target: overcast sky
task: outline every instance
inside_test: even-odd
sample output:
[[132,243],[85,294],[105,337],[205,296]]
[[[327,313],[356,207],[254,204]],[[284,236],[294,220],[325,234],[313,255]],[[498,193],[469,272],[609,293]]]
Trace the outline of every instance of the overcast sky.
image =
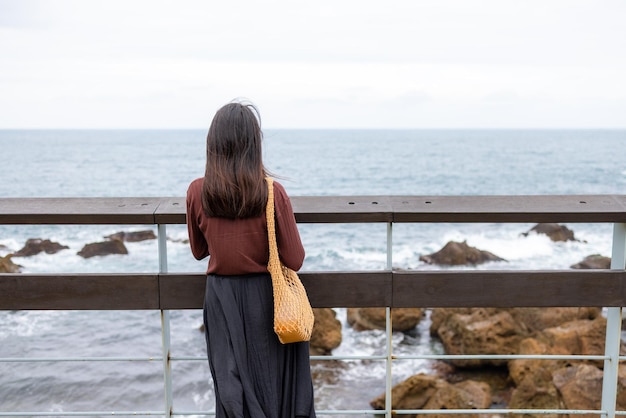
[[626,0],[318,0],[314,1],[190,0],[172,1],[150,0],[0,0],[0,128],[207,128],[216,109],[234,98],[247,97],[259,107],[265,128],[626,128]]

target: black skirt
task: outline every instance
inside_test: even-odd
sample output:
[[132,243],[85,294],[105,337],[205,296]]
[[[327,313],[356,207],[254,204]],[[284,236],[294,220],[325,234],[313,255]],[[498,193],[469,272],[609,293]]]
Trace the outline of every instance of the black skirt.
[[310,367],[308,342],[281,344],[273,330],[273,300],[271,278],[267,273],[253,275],[231,276],[208,275],[205,294],[204,315],[208,358],[215,389],[217,418],[278,418],[315,417],[313,390]]

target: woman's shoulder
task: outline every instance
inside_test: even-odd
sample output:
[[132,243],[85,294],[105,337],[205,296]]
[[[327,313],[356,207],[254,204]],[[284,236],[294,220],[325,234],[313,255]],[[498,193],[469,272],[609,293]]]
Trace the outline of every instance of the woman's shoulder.
[[277,181],[275,180],[273,180],[274,189],[274,193],[277,195],[288,197],[287,193],[283,185]]
[[203,183],[203,176],[192,181],[189,185],[187,191],[187,196],[198,194],[200,194],[202,189]]

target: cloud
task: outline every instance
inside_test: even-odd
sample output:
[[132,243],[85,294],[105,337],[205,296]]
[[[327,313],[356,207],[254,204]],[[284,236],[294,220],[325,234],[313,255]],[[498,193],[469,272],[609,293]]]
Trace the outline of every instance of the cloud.
[[[0,128],[19,127],[202,127],[220,105],[237,96],[247,96],[260,105],[267,124],[277,127],[399,127],[500,126],[505,122],[516,127],[548,123],[534,111],[551,102],[549,112],[556,124],[584,121],[589,125],[603,127],[623,126],[626,96],[626,53],[626,27],[621,21],[626,12],[626,3],[621,0],[589,1],[438,0],[381,2],[352,0],[297,3],[284,0],[231,2],[119,0],[100,1],[60,0],[53,2],[0,0],[0,92]],[[509,105],[511,112],[493,111],[496,103]]]

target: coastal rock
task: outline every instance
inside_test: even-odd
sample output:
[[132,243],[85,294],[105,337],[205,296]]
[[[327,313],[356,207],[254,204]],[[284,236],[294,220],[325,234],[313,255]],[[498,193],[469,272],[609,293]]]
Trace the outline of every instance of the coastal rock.
[[[377,329],[382,330],[386,329],[386,308],[347,308],[347,318],[348,324],[358,331],[370,330]],[[392,331],[408,331],[414,329],[424,315],[424,309],[420,308],[391,308]]]
[[0,256],[0,273],[19,273],[20,271],[21,266],[20,266],[16,264],[11,260],[12,256],[12,254],[11,254],[4,256]]
[[310,351],[311,355],[330,355],[333,349],[337,348],[342,343],[342,324],[336,317],[336,312],[330,308],[313,308],[315,320],[310,342]]
[[[569,321],[558,326],[543,330],[537,337],[550,346],[552,351],[556,353],[578,354],[585,355],[603,355],[605,342],[606,318],[601,315],[594,319],[586,319]],[[603,366],[603,360],[597,360],[596,365]]]
[[[449,308],[432,309],[430,333],[440,338],[447,354],[514,354],[518,352],[521,341],[542,331],[546,332],[544,339],[555,346],[559,335],[558,330],[577,336],[589,335],[575,345],[573,341],[566,341],[561,344],[577,347],[585,346],[590,351],[593,338],[597,338],[596,326],[603,330],[602,322],[591,326],[586,321],[576,325],[562,325],[574,321],[582,320],[591,321],[602,321],[601,308]],[[493,359],[473,360],[450,360],[457,367],[479,367],[487,365],[499,366],[505,364],[504,360]],[[552,328],[556,330],[544,331]],[[605,340],[600,338],[601,343]]]
[[578,241],[574,236],[574,232],[565,226],[555,223],[540,223],[531,228],[528,232],[521,234],[524,236],[528,236],[532,232],[539,234],[547,235],[552,241],[557,242],[574,241]]
[[[601,405],[603,373],[599,368],[592,365],[581,364],[575,366],[562,368],[556,371],[553,376],[554,385],[558,392],[563,403],[563,407],[567,409],[596,410],[601,409]],[[589,418],[596,415],[588,414]]]
[[[603,365],[603,361],[591,361],[591,364],[585,361],[524,359],[514,359],[509,361],[508,366],[510,378],[515,385],[508,407],[517,409],[536,408],[546,409],[569,408],[576,409],[571,401],[565,399],[565,380],[572,380],[571,376],[565,376],[576,368],[584,365],[587,371],[597,369]],[[545,329],[534,337],[523,340],[520,344],[518,354],[579,355],[602,355],[604,351],[604,333],[606,325],[606,319],[601,316],[593,319],[571,321],[552,328]],[[589,383],[587,390],[594,392],[595,383],[586,381],[578,376],[576,386],[583,387]],[[581,409],[599,409],[599,406],[592,406],[593,401]]]
[[571,268],[576,269],[610,269],[611,262],[611,258],[597,254],[593,254],[595,255],[590,255],[586,257],[582,261],[571,266]]
[[153,230],[143,230],[141,231],[137,231],[127,232],[121,231],[104,237],[111,240],[116,240],[124,242],[138,242],[146,240],[152,240],[157,238]]
[[128,254],[128,251],[122,241],[116,240],[107,241],[87,244],[77,254],[84,258],[90,258],[96,256],[101,256],[113,254]]
[[[410,377],[392,388],[392,409],[487,409],[491,404],[491,393],[489,385],[483,382],[478,382],[470,380],[452,384],[440,378],[423,374],[419,374]],[[373,408],[379,410],[385,409],[385,394],[383,394],[369,403]],[[444,414],[435,414],[436,417],[444,417]],[[405,415],[410,418],[416,415]]]
[[505,259],[501,258],[490,252],[477,249],[477,248],[469,246],[466,241],[460,242],[450,241],[438,252],[428,255],[420,256],[419,260],[429,264],[444,265],[476,265],[491,261],[506,261]]
[[19,250],[13,254],[13,256],[20,257],[26,257],[36,255],[44,251],[47,254],[54,254],[64,249],[68,249],[68,246],[62,245],[56,242],[53,242],[48,239],[43,240],[38,238],[33,238],[27,240],[24,247]]
[[[601,369],[592,365],[580,364],[570,367],[562,368],[554,373],[553,380],[554,384],[558,391],[565,409],[597,410],[601,409],[601,400],[603,372]],[[618,370],[616,410],[622,410],[626,409],[626,365],[620,364]],[[587,414],[582,416],[586,418],[591,418],[595,415]]]
[[[494,353],[505,354],[515,354],[522,338],[527,335],[527,330],[518,322],[514,320],[510,313],[504,310],[493,312],[487,309],[477,309],[468,314],[453,314],[447,317],[437,329],[437,334],[441,340],[446,353],[454,355],[469,354],[473,355]],[[505,364],[505,360],[493,359],[457,359],[449,361],[456,366],[463,367],[478,367],[486,365],[499,366]]]

